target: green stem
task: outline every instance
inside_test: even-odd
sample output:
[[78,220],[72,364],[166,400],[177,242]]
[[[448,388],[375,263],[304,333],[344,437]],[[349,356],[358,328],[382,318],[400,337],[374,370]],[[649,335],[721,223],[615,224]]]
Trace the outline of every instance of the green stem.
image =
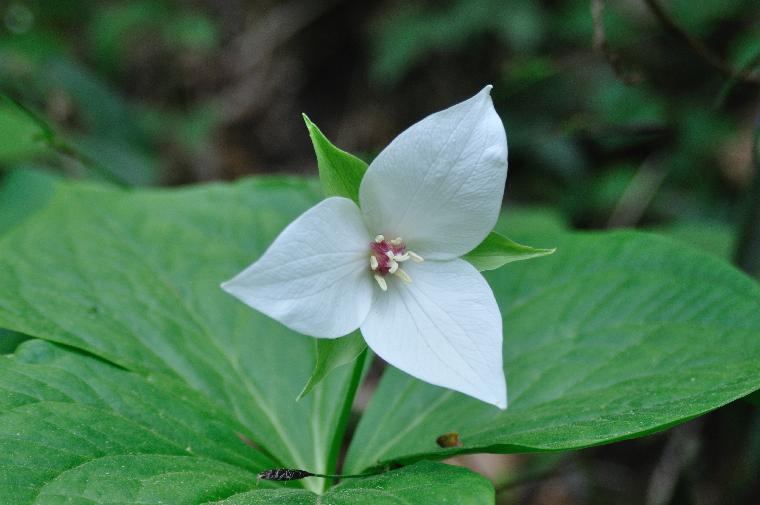
[[88,155],[82,152],[77,148],[55,136],[50,142],[51,147],[57,151],[62,155],[67,156],[77,161],[92,171],[97,173],[110,182],[118,186],[126,188],[133,185],[126,180],[108,170],[95,160]]
[[361,478],[371,476],[379,475],[384,472],[369,472],[371,473],[349,474],[315,474],[310,475],[313,477],[328,478],[332,479],[335,478],[343,479],[348,478]]
[[[340,416],[333,440],[328,455],[326,477],[331,479],[337,477],[337,470],[338,460],[344,440],[352,406],[357,392],[363,376],[368,354],[368,350],[365,348],[355,362],[348,389],[341,410]],[[328,480],[328,485],[332,483]]]
[[50,148],[56,151],[61,155],[74,159],[90,170],[99,174],[104,178],[116,185],[123,187],[131,187],[133,184],[108,170],[94,159],[63,139],[59,137],[50,125],[32,110],[6,94],[0,92],[0,100],[7,100],[24,113],[29,119],[35,123],[40,130],[40,136],[39,140],[46,143]]

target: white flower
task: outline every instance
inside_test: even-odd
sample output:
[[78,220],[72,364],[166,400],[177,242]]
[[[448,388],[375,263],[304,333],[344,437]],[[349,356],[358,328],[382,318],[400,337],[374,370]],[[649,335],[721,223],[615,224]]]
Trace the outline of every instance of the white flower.
[[502,318],[493,294],[480,272],[460,257],[474,248],[490,233],[499,215],[507,172],[507,143],[504,128],[492,105],[489,85],[474,97],[419,121],[394,139],[372,162],[362,180],[359,193],[360,207],[348,198],[329,197],[307,211],[286,227],[260,259],[221,287],[254,308],[298,332],[318,338],[339,338],[359,328],[369,347],[388,363],[426,382],[456,390],[506,409],[506,385],[502,365]]

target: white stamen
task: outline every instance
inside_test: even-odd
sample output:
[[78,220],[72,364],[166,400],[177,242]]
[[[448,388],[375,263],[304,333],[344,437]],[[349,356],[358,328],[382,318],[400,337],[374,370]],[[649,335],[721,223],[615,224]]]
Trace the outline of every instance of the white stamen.
[[373,271],[378,269],[379,265],[377,258],[373,255],[374,256],[370,256],[370,262],[371,270],[373,270]]
[[393,251],[390,251],[390,250],[385,253],[387,257],[391,260],[393,260],[395,256],[393,252]]
[[411,251],[408,251],[404,254],[406,254],[410,257],[412,261],[419,263],[425,261],[422,257],[415,253]]
[[407,283],[411,283],[412,281],[411,277],[402,269],[399,268],[395,273],[396,276],[400,278],[403,282]]
[[400,255],[394,255],[394,257],[393,259],[398,262],[403,262],[409,260],[410,258],[409,254],[405,253],[404,253]]
[[382,276],[376,274],[374,277],[376,281],[379,286],[383,291],[387,291],[387,284],[385,280]]
[[382,243],[385,239],[385,237],[384,236],[380,234],[375,237],[374,240],[377,243]]
[[394,274],[398,270],[399,266],[397,262],[393,260],[390,261],[389,273]]
[[401,245],[402,241],[402,239],[401,237],[397,237],[397,238],[391,240],[390,242],[391,244],[396,246]]

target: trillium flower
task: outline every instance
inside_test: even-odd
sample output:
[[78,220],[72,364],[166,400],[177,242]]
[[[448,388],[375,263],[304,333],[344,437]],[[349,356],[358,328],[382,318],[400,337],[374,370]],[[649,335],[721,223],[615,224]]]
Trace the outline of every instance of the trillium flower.
[[329,197],[302,214],[281,233],[260,259],[221,287],[250,306],[298,332],[318,338],[339,338],[359,328],[369,347],[388,363],[426,382],[458,391],[506,409],[506,385],[502,364],[502,319],[494,295],[480,272],[460,257],[475,248],[491,231],[499,216],[507,172],[507,144],[505,131],[490,99],[490,85],[472,98],[421,120],[396,137],[369,166],[359,188],[359,206],[348,198]]

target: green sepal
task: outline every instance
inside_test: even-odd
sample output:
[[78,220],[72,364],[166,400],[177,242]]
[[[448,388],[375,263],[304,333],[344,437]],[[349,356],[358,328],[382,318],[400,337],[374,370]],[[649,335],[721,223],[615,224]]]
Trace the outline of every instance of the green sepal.
[[493,270],[499,268],[507,263],[535,258],[552,254],[556,251],[556,248],[544,249],[535,248],[517,243],[506,237],[496,232],[492,232],[474,249],[462,257],[480,271]]
[[366,343],[360,333],[357,331],[347,336],[335,339],[315,339],[316,351],[316,359],[313,371],[303,389],[298,395],[297,400],[300,400],[311,392],[313,388],[319,384],[328,374],[337,368],[354,362],[367,347]]
[[359,186],[368,166],[365,162],[353,155],[338,148],[329,141],[318,128],[304,113],[303,116],[304,120],[308,129],[316,154],[320,181],[326,196],[339,196],[349,198],[358,204]]

